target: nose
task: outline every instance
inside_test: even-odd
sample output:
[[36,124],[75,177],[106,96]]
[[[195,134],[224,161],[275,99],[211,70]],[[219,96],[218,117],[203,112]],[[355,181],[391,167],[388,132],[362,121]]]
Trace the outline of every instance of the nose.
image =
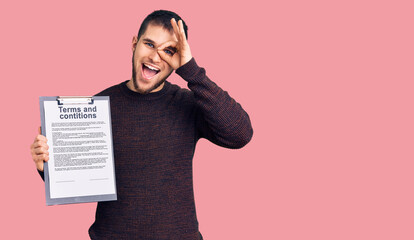
[[158,63],[161,62],[161,58],[157,51],[157,49],[154,49],[149,56],[149,57],[154,63]]

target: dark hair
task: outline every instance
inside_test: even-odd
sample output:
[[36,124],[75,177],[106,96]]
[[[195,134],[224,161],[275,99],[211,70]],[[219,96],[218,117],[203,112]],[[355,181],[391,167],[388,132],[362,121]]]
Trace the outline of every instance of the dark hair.
[[160,26],[167,30],[171,32],[173,32],[173,28],[170,21],[173,17],[176,21],[182,20],[186,37],[188,40],[188,36],[187,32],[188,28],[186,24],[179,15],[171,11],[163,10],[156,10],[147,16],[143,21],[138,32],[138,37],[137,35],[138,41],[140,38],[145,32],[149,24],[152,24]]

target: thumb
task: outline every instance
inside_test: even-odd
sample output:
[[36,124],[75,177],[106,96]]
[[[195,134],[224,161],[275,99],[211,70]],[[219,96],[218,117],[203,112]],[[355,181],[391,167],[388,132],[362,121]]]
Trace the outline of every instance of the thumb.
[[41,126],[39,126],[38,131],[39,134],[41,134]]
[[170,65],[171,65],[172,60],[172,56],[171,56],[164,52],[164,50],[157,50],[158,54],[160,55],[161,59],[165,61]]

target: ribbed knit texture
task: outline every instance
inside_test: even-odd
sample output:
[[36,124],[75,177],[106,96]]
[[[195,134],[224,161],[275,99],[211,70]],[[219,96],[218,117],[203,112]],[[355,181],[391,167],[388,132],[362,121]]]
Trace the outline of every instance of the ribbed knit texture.
[[229,148],[241,148],[250,141],[253,132],[248,115],[241,106],[207,77],[204,70],[193,59],[175,72],[186,80],[191,91],[166,82],[162,90],[144,95],[131,91],[124,82],[107,89],[97,95],[110,96],[117,191],[118,201],[98,202],[95,221],[88,231],[92,239],[190,240],[198,240],[203,238],[199,232],[194,200],[192,168],[192,163],[195,147],[199,138],[206,138],[218,145]]

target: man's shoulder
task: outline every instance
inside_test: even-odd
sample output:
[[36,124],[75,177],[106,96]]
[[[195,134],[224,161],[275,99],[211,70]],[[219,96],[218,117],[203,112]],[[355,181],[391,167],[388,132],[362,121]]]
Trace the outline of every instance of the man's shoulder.
[[188,89],[187,88],[183,88],[177,85],[170,83],[170,91],[174,97],[175,100],[178,101],[188,101],[192,102],[194,99],[194,93]]

